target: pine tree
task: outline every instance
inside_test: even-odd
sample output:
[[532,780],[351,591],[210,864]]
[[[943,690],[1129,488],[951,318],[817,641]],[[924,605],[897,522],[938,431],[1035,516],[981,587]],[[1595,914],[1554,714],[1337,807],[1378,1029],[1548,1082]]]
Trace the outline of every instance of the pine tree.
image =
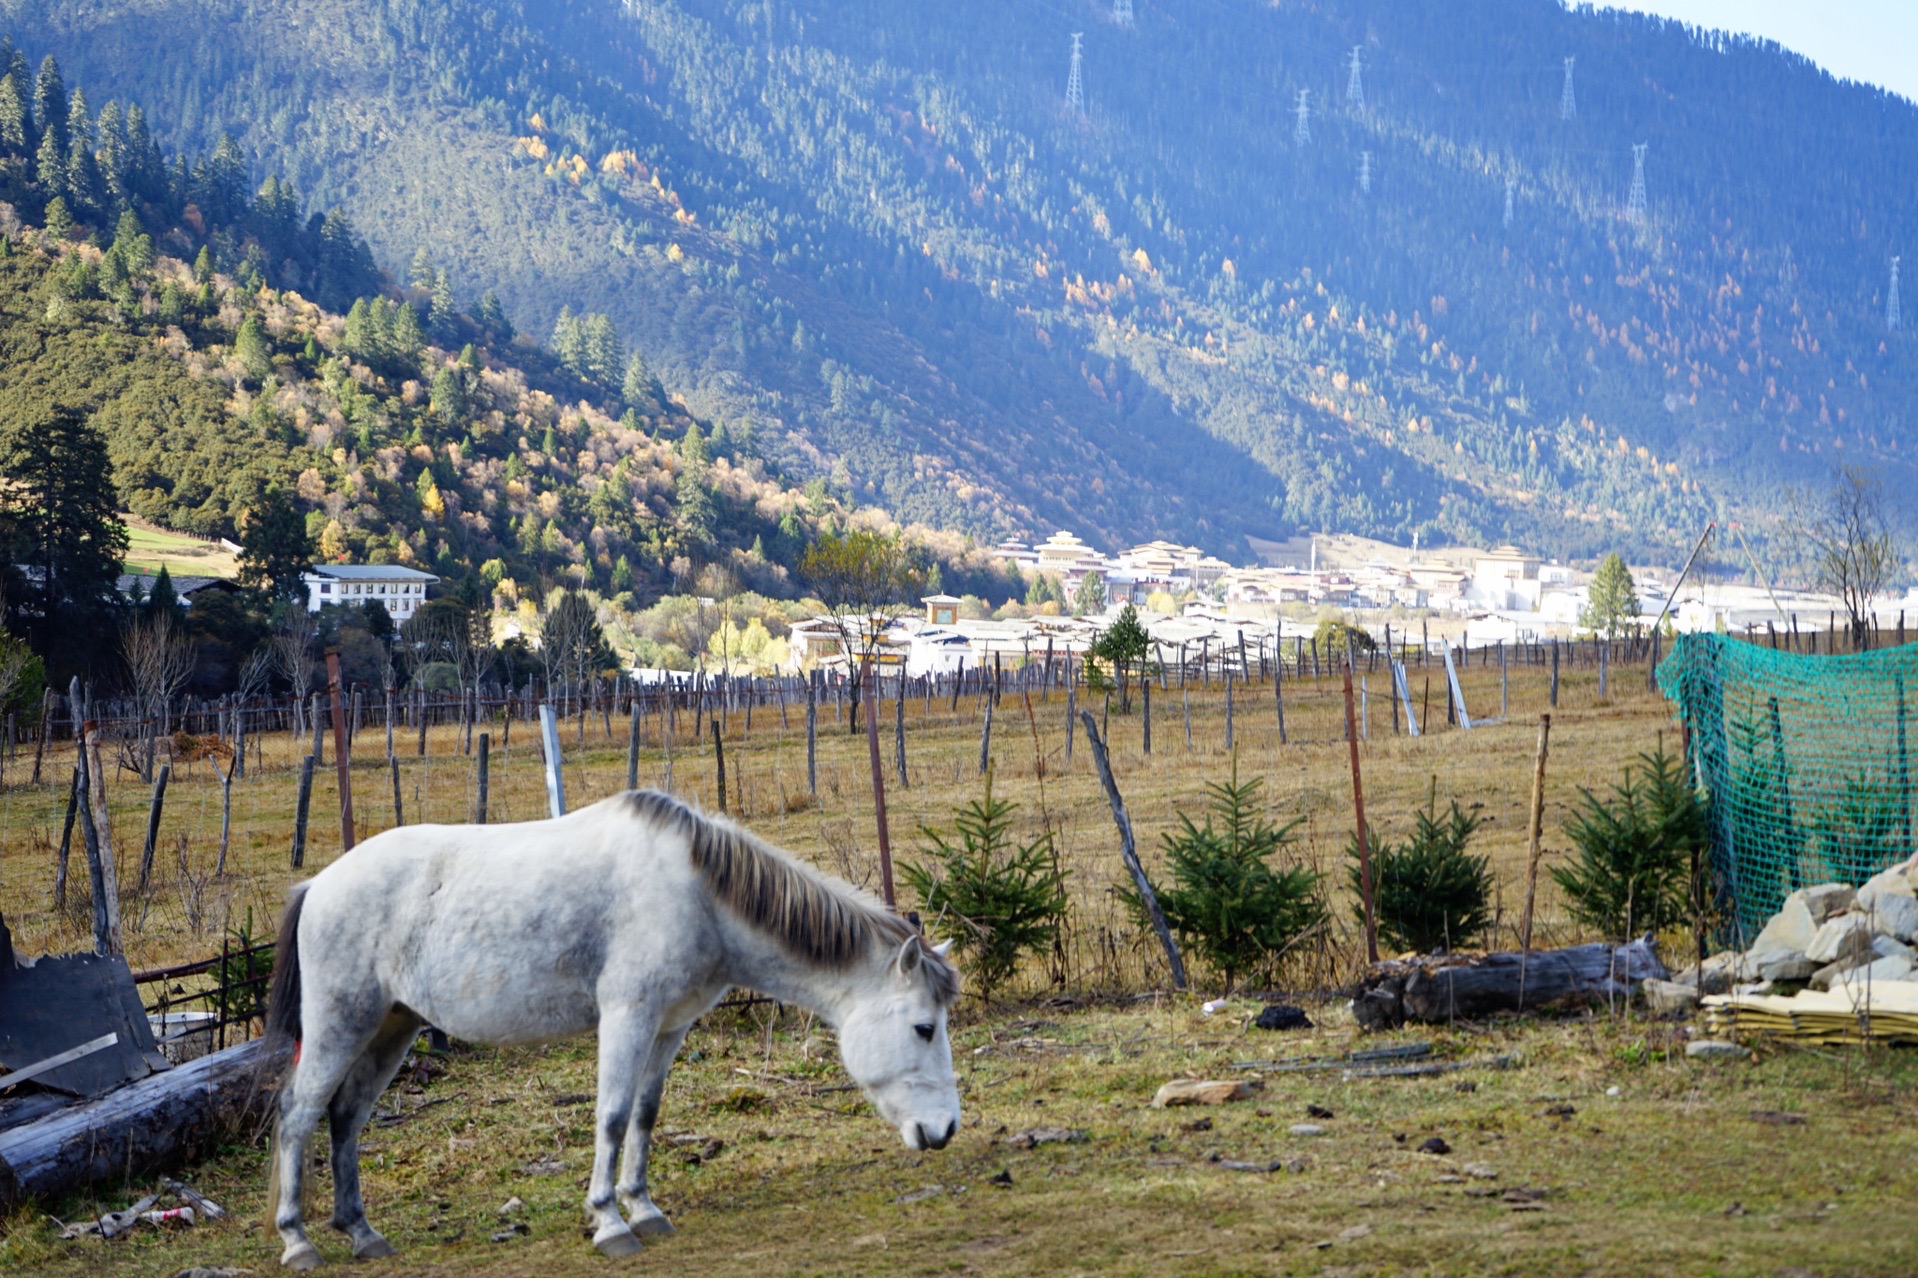
[[26,582],[25,614],[37,616],[48,637],[78,638],[77,617],[100,606],[112,592],[127,545],[105,437],[75,409],[59,408],[46,418],[12,417],[0,423],[0,471],[9,481],[0,488],[0,561],[31,566],[37,571]]
[[435,342],[443,346],[450,345],[457,334],[457,310],[448,274],[442,270],[434,272],[431,284],[430,306],[427,323],[427,330]]
[[262,381],[271,371],[271,348],[263,325],[257,315],[248,315],[235,336],[233,351],[245,376],[255,383]]
[[247,512],[241,528],[240,582],[278,598],[295,599],[302,589],[301,576],[310,566],[313,551],[305,519],[292,500],[276,487],[268,489],[258,505]]
[[551,347],[554,354],[565,368],[578,375],[583,365],[583,348],[580,322],[568,305],[563,305],[556,318],[551,340]]
[[429,253],[425,246],[419,246],[412,258],[408,271],[407,279],[411,288],[422,291],[430,291],[434,286],[437,275]]
[[111,252],[119,256],[128,270],[136,274],[148,270],[154,263],[154,252],[153,241],[144,231],[137,215],[130,209],[123,212],[119,217]]
[[23,157],[32,152],[31,140],[32,124],[26,99],[12,75],[0,75],[0,155]]
[[1640,606],[1633,579],[1621,556],[1612,551],[1601,563],[1588,590],[1587,604],[1580,616],[1580,625],[1613,639],[1631,627],[1639,616]]
[[172,583],[168,566],[163,563],[160,567],[151,590],[146,599],[146,610],[148,614],[172,617],[176,615],[179,601],[177,592]]
[[34,116],[37,127],[42,134],[54,137],[55,152],[63,155],[67,147],[66,123],[68,114],[68,103],[62,74],[56,59],[50,53],[42,60],[34,86]]
[[489,289],[481,300],[475,317],[482,327],[500,343],[509,343],[515,335],[513,327],[506,316],[502,305],[496,293]]
[[57,132],[48,129],[41,137],[35,160],[35,183],[42,193],[52,198],[64,199],[68,184],[66,157]]
[[602,312],[586,315],[583,327],[583,348],[584,375],[590,380],[607,387],[619,384],[625,363],[623,342],[610,317]]
[[691,547],[704,548],[712,539],[715,520],[714,504],[708,485],[709,462],[704,440],[696,422],[689,426],[679,448],[680,464],[675,481],[675,502],[680,530]]
[[209,246],[202,246],[197,253],[193,265],[193,277],[196,282],[203,285],[211,283],[214,275],[214,268],[212,256]]
[[56,195],[47,203],[43,217],[43,223],[46,231],[56,240],[66,240],[72,233],[74,226],[74,219],[63,196]]
[[652,402],[652,379],[642,352],[634,351],[628,359],[621,382],[622,397],[629,406],[637,407]]

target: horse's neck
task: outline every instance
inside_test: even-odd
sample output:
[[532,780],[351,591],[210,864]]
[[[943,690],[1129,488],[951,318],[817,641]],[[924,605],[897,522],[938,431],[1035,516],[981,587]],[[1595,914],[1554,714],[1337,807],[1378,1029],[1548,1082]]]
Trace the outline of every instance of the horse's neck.
[[837,1025],[847,1007],[870,982],[869,961],[861,958],[842,968],[829,967],[795,956],[758,930],[733,921],[725,930],[725,979],[728,985],[746,988],[782,1003],[806,1008]]

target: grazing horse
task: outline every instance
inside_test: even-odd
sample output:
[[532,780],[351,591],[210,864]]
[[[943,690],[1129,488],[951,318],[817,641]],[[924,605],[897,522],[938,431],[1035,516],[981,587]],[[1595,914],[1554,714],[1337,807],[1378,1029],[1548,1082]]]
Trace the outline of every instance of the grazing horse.
[[585,1205],[595,1222],[594,1246],[610,1257],[635,1253],[641,1235],[673,1232],[647,1191],[647,1157],[666,1074],[691,1024],[737,985],[810,1009],[835,1026],[846,1071],[910,1149],[942,1149],[955,1135],[961,1112],[945,1023],[958,981],[941,948],[924,948],[911,927],[872,898],[744,832],[659,792],[618,795],[559,819],[511,825],[400,827],[370,839],[292,892],[278,942],[268,1019],[269,1035],[294,1042],[292,1071],[281,1092],[273,1165],[275,1216],[286,1267],[307,1270],[323,1259],[301,1224],[305,1149],[323,1113],[330,1123],[335,1204],[331,1225],[348,1235],[356,1258],[390,1255],[393,1249],[367,1221],[358,1183],[358,1135],[424,1023],[478,1044],[537,1044],[598,1030],[596,1148]]

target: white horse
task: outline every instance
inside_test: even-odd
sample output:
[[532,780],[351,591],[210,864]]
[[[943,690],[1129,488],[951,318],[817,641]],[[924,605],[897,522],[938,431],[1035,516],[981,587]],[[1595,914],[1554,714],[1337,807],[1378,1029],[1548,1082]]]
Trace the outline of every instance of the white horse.
[[534,1044],[599,1031],[596,1145],[586,1204],[595,1222],[594,1246],[609,1257],[631,1255],[641,1235],[673,1232],[647,1192],[647,1157],[665,1078],[690,1025],[737,984],[812,1010],[835,1026],[846,1071],[910,1149],[943,1148],[957,1132],[960,1109],[945,1022],[958,984],[942,948],[924,948],[910,926],[870,897],[809,867],[724,820],[708,817],[664,794],[644,790],[614,797],[557,820],[508,825],[402,827],[377,835],[292,892],[280,934],[268,1020],[269,1034],[295,1042],[292,1071],[281,1092],[274,1159],[275,1225],[285,1245],[282,1265],[307,1270],[323,1260],[301,1223],[305,1150],[323,1112],[330,1121],[335,1204],[331,1225],[349,1235],[355,1257],[386,1256],[394,1250],[367,1221],[358,1183],[358,1135],[424,1023],[479,1044]]

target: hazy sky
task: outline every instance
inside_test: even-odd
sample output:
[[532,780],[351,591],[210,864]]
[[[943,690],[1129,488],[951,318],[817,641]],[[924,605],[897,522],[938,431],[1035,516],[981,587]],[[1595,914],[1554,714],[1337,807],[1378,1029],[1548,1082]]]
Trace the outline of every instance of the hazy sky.
[[1871,82],[1918,102],[1918,0],[1607,0],[1600,6],[1652,13],[1704,27],[1747,33],[1767,38],[1803,55],[1840,78]]

